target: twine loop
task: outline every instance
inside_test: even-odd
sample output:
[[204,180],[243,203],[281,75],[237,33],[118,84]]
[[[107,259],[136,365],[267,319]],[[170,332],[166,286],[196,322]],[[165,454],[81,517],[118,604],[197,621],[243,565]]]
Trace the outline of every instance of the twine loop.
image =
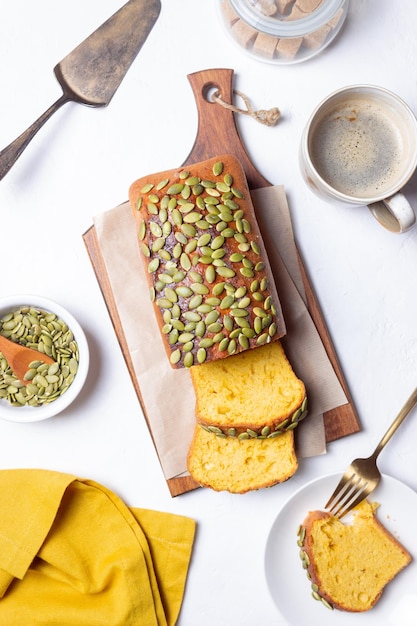
[[267,126],[274,126],[279,120],[281,115],[279,109],[276,107],[266,110],[263,109],[255,111],[252,107],[247,96],[238,90],[234,90],[234,94],[238,95],[244,102],[246,109],[242,109],[224,101],[221,96],[220,91],[216,90],[212,95],[212,100],[227,109],[237,113],[251,116],[257,121]]

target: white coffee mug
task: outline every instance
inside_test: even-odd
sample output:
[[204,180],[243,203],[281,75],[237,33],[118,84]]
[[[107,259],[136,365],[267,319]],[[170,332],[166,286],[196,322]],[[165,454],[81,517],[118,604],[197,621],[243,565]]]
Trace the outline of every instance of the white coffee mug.
[[351,206],[367,205],[374,216],[382,226],[395,233],[403,233],[414,225],[416,217],[413,209],[401,191],[416,170],[417,164],[417,120],[408,105],[395,94],[383,88],[370,85],[354,85],[337,90],[321,102],[312,113],[303,132],[300,149],[300,165],[304,179],[316,194],[328,201],[338,201]]

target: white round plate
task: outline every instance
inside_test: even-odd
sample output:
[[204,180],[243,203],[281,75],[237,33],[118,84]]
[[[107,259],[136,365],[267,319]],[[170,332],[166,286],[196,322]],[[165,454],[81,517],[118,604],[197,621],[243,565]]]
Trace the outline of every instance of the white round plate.
[[309,511],[322,509],[333,491],[343,472],[316,479],[308,483],[295,492],[279,513],[272,527],[267,540],[265,555],[265,570],[268,587],[277,608],[290,626],[379,626],[417,626],[417,535],[415,527],[417,512],[417,493],[409,487],[395,479],[385,475],[377,488],[369,499],[380,504],[377,513],[378,519],[408,550],[414,559],[385,589],[379,602],[369,611],[361,613],[350,613],[326,608],[322,603],[313,599],[311,595],[311,585],[302,566],[299,554],[300,549],[297,543],[297,530]]

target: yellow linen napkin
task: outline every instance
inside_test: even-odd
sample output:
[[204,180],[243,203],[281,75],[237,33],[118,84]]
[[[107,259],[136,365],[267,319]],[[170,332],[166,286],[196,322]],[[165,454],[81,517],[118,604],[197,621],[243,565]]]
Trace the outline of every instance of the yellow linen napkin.
[[2,503],[0,521],[0,625],[5,626],[20,626],[24,624],[48,626],[172,626],[176,623],[182,602],[195,533],[195,521],[185,517],[127,506],[118,496],[105,487],[91,480],[80,479],[73,475],[46,470],[19,469],[0,471],[0,498]]

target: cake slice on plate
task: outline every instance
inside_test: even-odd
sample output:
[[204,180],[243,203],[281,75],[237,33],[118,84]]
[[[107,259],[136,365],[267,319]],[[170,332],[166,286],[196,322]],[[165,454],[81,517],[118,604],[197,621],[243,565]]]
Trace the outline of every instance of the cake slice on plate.
[[376,517],[376,510],[379,505],[365,500],[353,510],[351,523],[345,523],[327,512],[321,511],[310,511],[299,529],[300,557],[312,584],[313,596],[330,608],[353,612],[369,611],[380,598],[385,587],[411,562],[412,558],[406,549],[383,525]]

